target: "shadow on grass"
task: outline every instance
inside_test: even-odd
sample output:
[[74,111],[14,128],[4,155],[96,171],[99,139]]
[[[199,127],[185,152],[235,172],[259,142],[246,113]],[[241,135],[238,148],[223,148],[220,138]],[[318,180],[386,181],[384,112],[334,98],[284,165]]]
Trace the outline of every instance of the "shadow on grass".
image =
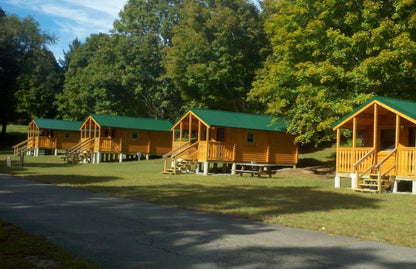
[[112,181],[119,179],[118,177],[106,176],[101,176],[85,175],[79,176],[81,175],[23,175],[22,178],[30,180],[37,181],[50,184],[54,184],[77,185],[87,185],[91,184],[102,183]]
[[[263,186],[253,186],[249,185],[230,187],[215,187],[204,185],[169,184],[165,185],[117,187],[98,186],[100,192],[110,193],[120,197],[147,201],[152,203],[176,206],[183,208],[212,212],[257,220],[264,220],[277,215],[284,214],[321,211],[327,211],[339,209],[348,209],[377,208],[378,199],[350,194],[319,190],[313,187],[276,187],[270,188]],[[94,186],[88,189],[94,190]]]

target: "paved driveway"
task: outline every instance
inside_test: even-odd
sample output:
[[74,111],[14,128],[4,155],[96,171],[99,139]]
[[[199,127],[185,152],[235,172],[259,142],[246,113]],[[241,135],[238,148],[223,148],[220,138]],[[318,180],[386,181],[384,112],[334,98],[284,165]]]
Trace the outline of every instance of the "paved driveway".
[[54,186],[8,176],[0,175],[0,218],[18,225],[29,232],[46,236],[50,241],[66,247],[69,251],[88,258],[91,262],[110,268],[294,268],[416,268],[416,249],[365,241],[339,236],[332,236],[321,233],[250,221],[167,207],[157,206],[143,202],[114,198],[81,190]]

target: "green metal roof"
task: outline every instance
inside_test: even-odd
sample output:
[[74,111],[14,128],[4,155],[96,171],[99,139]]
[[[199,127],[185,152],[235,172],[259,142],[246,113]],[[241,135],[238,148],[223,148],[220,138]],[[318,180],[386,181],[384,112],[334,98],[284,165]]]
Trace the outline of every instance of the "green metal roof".
[[283,118],[278,118],[276,122],[278,124],[272,124],[272,121],[274,118],[268,116],[255,114],[232,112],[204,109],[193,108],[189,110],[192,112],[207,124],[210,126],[226,127],[246,129],[261,130],[266,131],[287,132],[287,121]]
[[354,114],[372,102],[376,100],[407,116],[415,120],[416,120],[416,102],[404,100],[378,96],[374,96],[358,107],[354,110],[343,117],[331,126],[334,128]]
[[42,129],[64,130],[71,131],[79,131],[80,127],[82,126],[83,122],[79,121],[57,120],[53,119],[45,119],[35,118],[34,120],[37,126]]
[[153,119],[121,116],[104,115],[92,114],[91,116],[100,126],[104,127],[108,127],[130,129],[144,130],[161,131],[165,131],[170,132],[172,125],[168,120]]

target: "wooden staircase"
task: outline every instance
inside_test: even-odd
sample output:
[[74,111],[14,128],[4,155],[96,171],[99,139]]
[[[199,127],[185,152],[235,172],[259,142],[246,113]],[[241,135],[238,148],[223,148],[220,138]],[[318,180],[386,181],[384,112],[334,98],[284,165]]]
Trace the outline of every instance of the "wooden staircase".
[[[188,142],[166,154],[162,156],[165,160],[164,169],[165,170],[161,173],[166,174],[175,175],[186,172],[190,170],[191,166],[198,162],[195,157],[197,153],[198,147],[198,142],[192,144]],[[168,159],[170,159],[170,167],[168,167]]]
[[75,146],[67,150],[66,150],[65,154],[62,158],[70,164],[73,164],[81,162],[84,160],[90,160],[93,153],[93,149],[92,151],[91,148],[92,144],[93,146],[94,138],[90,138],[81,142]]
[[359,184],[359,188],[354,189],[355,192],[379,193],[381,193],[385,191],[390,188],[390,186],[394,183],[396,176],[394,175],[387,175],[381,176],[379,181],[379,174],[369,174],[368,178],[363,179],[363,183]]
[[33,142],[34,138],[32,137],[29,138],[13,146],[12,147],[14,152],[14,156],[18,156],[22,153],[24,153],[24,154],[33,149]]
[[[382,193],[388,189],[395,182],[396,175],[390,173],[396,169],[397,148],[396,148],[391,152],[379,162],[375,165],[375,154],[376,154],[374,149],[369,152],[353,165],[356,170],[356,174],[357,184],[355,189],[354,187],[354,192],[380,193]],[[367,167],[361,175],[359,172],[359,167],[367,158],[372,158],[372,164]],[[382,171],[383,166],[390,158],[394,158],[394,164],[386,169],[385,166],[386,171]],[[367,179],[366,177],[366,173],[369,173]]]

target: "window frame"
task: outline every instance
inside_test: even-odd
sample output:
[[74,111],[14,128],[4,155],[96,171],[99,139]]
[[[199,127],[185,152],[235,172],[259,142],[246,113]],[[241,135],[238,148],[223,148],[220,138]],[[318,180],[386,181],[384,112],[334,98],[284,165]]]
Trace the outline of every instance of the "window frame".
[[[255,132],[246,132],[246,143],[249,144],[255,144]],[[251,140],[253,141],[248,141]]]
[[131,134],[131,136],[130,136],[132,140],[138,140],[139,136],[139,132],[137,131],[132,131]]

